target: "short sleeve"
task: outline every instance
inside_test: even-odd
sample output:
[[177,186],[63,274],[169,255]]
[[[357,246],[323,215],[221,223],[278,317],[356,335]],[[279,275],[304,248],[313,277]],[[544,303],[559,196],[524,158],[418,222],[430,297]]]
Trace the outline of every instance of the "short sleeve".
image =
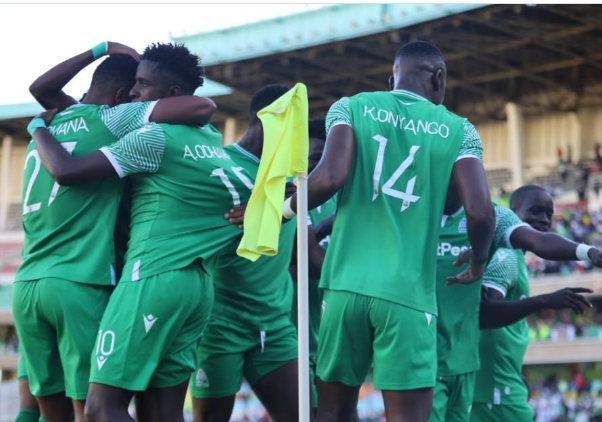
[[113,144],[100,150],[108,159],[120,177],[141,173],[154,173],[159,169],[165,148],[165,133],[159,126],[151,124],[140,129],[129,133]]
[[512,249],[513,247],[510,241],[510,237],[514,230],[519,227],[528,226],[528,224],[524,223],[513,211],[508,208],[502,207],[498,205],[494,205],[494,209],[496,214],[496,221],[493,245],[496,248],[508,248]]
[[332,105],[329,110],[327,114],[326,121],[326,133],[328,134],[333,127],[342,124],[352,126],[351,115],[349,107],[349,97],[343,97]]
[[104,123],[109,131],[118,138],[121,138],[131,131],[136,130],[149,123],[149,119],[152,112],[158,101],[150,102],[138,102],[123,104],[113,107],[102,107],[99,111],[100,118]]
[[518,261],[514,251],[507,249],[498,249],[487,266],[482,279],[482,286],[496,290],[503,294],[505,298],[507,293],[516,283],[518,279]]
[[466,119],[464,123],[464,132],[462,144],[459,151],[457,156],[456,161],[466,158],[476,158],[482,161],[483,153],[483,149],[481,139],[474,125]]

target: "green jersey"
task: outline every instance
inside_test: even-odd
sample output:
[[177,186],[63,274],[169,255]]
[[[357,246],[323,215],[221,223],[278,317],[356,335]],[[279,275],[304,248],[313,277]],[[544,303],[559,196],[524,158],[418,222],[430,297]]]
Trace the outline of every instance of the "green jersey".
[[327,116],[327,131],[336,125],[345,124],[353,129],[356,145],[356,155],[352,171],[340,192],[339,203],[330,246],[323,268],[321,287],[333,290],[342,290],[390,301],[424,312],[436,314],[435,285],[436,254],[439,226],[454,161],[470,156],[481,159],[482,147],[476,130],[467,121],[411,92],[397,90],[390,92],[361,93],[350,98],[343,98],[332,106]]
[[[528,402],[528,390],[521,377],[523,359],[529,342],[527,321],[525,319],[506,327],[490,330],[482,330],[479,350],[481,359],[481,368],[477,374],[475,389],[474,402],[502,405],[522,404]],[[526,262],[522,251],[504,249],[500,249],[496,253],[486,269],[482,282],[483,286],[499,291],[504,295],[504,300],[515,301],[529,297],[529,285]]]
[[[438,311],[437,326],[437,354],[438,362],[437,377],[463,374],[479,370],[479,355],[478,351],[479,337],[479,310],[481,295],[481,282],[473,283],[469,285],[447,285],[447,277],[453,276],[464,270],[468,265],[458,268],[453,265],[462,251],[471,247],[467,232],[467,224],[466,217],[463,207],[451,216],[444,215],[442,220],[437,253],[437,281],[436,294]],[[493,204],[496,214],[495,234],[490,254],[499,248],[512,248],[510,241],[510,236],[515,229],[525,225],[513,211]]]
[[[320,325],[322,313],[323,292],[319,287],[319,280],[309,279],[309,342],[310,355],[315,356],[317,352]],[[336,213],[337,203],[337,195],[335,195],[324,204],[316,208],[309,211],[309,214],[312,226],[315,227],[323,221]],[[295,286],[293,298],[292,314],[291,316],[293,321],[297,326],[297,286]],[[319,242],[320,246],[327,250],[330,240],[330,234]]]
[[[22,256],[23,261],[15,276],[16,282],[51,277],[90,284],[103,285],[115,284],[115,258],[114,231],[123,184],[117,177],[73,186],[61,186],[55,182],[42,165],[35,143],[31,141],[27,149],[24,170],[22,202],[22,223],[25,234]],[[155,102],[125,104],[116,107],[76,104],[57,114],[49,127],[50,132],[68,152],[75,156],[85,155],[113,142],[147,123]]]
[[130,236],[121,280],[134,281],[169,271],[184,268],[199,258],[204,260],[240,238],[242,233],[238,227],[230,223],[222,216],[234,206],[246,202],[249,196],[250,181],[238,165],[222,147],[222,135],[212,126],[199,127],[151,123],[134,132],[130,133],[111,146],[101,149],[121,177],[131,175],[131,207]]
[[[205,261],[205,265],[214,282],[215,288],[215,300],[211,316],[255,328],[262,331],[276,330],[290,324],[291,301],[293,289],[289,268],[296,228],[296,219],[282,225],[280,233],[278,254],[272,257],[264,256],[253,262],[236,254],[238,242],[234,242]],[[245,203],[248,199],[259,167],[259,158],[235,144],[224,148],[227,153],[238,166],[234,171],[249,182],[245,193]]]

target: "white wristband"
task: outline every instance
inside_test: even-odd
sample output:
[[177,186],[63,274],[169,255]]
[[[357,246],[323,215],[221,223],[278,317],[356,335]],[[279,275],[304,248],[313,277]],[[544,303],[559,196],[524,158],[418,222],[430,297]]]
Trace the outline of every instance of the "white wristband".
[[283,217],[289,220],[295,217],[297,215],[296,214],[292,209],[291,205],[291,201],[292,197],[288,197],[284,202],[283,207]]
[[578,260],[583,261],[591,261],[588,254],[589,250],[593,248],[594,247],[586,244],[579,244],[576,249],[576,256]]

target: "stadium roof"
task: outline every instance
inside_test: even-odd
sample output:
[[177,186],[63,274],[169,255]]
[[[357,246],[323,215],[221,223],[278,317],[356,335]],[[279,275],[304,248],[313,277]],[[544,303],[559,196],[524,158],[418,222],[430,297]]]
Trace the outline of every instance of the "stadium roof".
[[354,4],[328,7],[285,17],[223,30],[173,38],[179,42],[183,42],[203,57],[207,76],[235,89],[232,94],[218,98],[216,102],[224,114],[245,118],[250,95],[264,85],[271,83],[292,84],[300,80],[308,86],[312,116],[324,115],[331,104],[342,96],[360,92],[386,89],[394,54],[401,44],[414,39],[430,40],[441,49],[448,64],[449,76],[446,106],[475,120],[505,119],[504,104],[508,101],[520,102],[528,112],[574,110],[583,105],[602,104],[602,86],[598,81],[602,63],[602,8],[598,5],[501,5],[489,6],[467,5],[404,5]]

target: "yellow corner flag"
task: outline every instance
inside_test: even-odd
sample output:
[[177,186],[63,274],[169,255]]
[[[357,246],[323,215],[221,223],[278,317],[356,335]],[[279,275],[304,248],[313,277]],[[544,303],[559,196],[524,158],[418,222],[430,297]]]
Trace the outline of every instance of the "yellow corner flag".
[[258,112],[258,117],[262,122],[264,138],[262,155],[253,191],[248,203],[244,218],[244,234],[236,253],[240,256],[255,262],[261,255],[275,256],[278,251],[278,244],[282,218],[286,178],[294,175],[307,173],[309,144],[308,127],[308,109],[307,88],[303,83],[297,83],[292,89],[268,106]]

